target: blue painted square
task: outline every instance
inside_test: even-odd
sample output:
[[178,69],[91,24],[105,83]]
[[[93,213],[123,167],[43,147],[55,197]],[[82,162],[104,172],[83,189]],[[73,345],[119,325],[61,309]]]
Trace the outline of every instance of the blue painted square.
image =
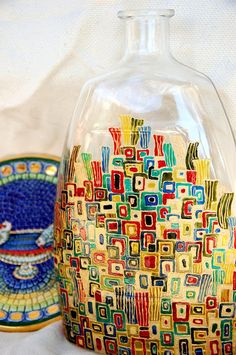
[[147,206],[157,206],[158,204],[158,196],[154,194],[148,194],[144,196],[145,204]]
[[88,310],[90,314],[93,314],[93,304],[90,300],[88,303]]
[[163,192],[166,193],[174,193],[175,191],[175,182],[169,181],[165,181],[163,184]]
[[186,245],[184,241],[177,241],[175,244],[175,250],[178,252],[185,252]]
[[144,171],[147,172],[150,167],[154,167],[155,161],[154,163],[154,158],[151,156],[145,156],[144,159]]
[[152,327],[152,332],[155,336],[157,333],[157,327],[158,326],[154,325]]
[[203,240],[203,237],[206,233],[207,235],[208,229],[200,228],[198,229],[194,229],[194,239],[195,241],[199,241]]
[[205,202],[205,200],[204,187],[202,186],[193,185],[192,188],[192,196],[196,197],[197,203],[198,204],[204,204]]
[[105,335],[108,336],[115,337],[116,335],[116,328],[114,324],[105,323],[104,325],[105,327]]

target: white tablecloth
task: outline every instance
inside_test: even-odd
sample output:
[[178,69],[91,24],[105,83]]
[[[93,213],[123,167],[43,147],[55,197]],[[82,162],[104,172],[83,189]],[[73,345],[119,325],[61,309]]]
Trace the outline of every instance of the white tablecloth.
[[[219,91],[235,131],[236,122],[236,2],[232,0],[200,0],[194,1],[182,0],[37,0],[9,0],[0,2],[0,122],[0,152],[1,156],[33,152],[61,155],[66,127],[73,111],[80,88],[85,79],[103,71],[121,57],[124,24],[115,17],[118,9],[164,7],[176,8],[176,16],[171,21],[171,42],[174,55],[181,61],[203,72],[211,77]],[[0,355],[18,355],[81,354],[85,352],[68,343],[63,337],[60,321],[36,332],[16,334],[0,333]]]
[[64,338],[62,325],[61,321],[58,321],[40,330],[32,332],[24,333],[0,333],[0,354],[3,355],[77,355],[79,354],[84,355],[93,353],[73,345]]

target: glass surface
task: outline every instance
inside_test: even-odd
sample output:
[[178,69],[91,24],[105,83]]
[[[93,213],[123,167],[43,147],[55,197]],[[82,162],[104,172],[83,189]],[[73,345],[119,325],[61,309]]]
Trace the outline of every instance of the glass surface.
[[[122,11],[117,14],[126,26],[126,48],[123,58],[113,70],[86,83],[83,88],[68,131],[66,139],[56,206],[55,246],[57,254],[56,261],[61,277],[61,300],[67,337],[78,344],[92,350],[115,354],[136,354],[145,353],[156,354],[166,348],[179,354],[192,354],[197,345],[208,353],[223,346],[223,340],[232,341],[232,318],[235,312],[234,234],[235,230],[233,195],[235,188],[235,142],[230,125],[218,93],[208,77],[177,61],[172,55],[169,48],[169,22],[174,10],[158,10]],[[90,340],[73,330],[73,316],[68,315],[71,310],[75,311],[77,321],[80,325],[85,316]],[[224,326],[229,318],[231,333],[226,335]],[[121,329],[115,316],[117,310],[122,323]],[[98,335],[92,325],[93,321],[98,325]],[[126,342],[120,340],[122,336],[131,338]],[[199,307],[199,314],[194,313],[194,306]],[[71,286],[71,290],[65,285],[68,281]]]
[[66,147],[70,152],[73,145],[80,144],[82,150],[91,152],[96,159],[100,156],[97,147],[110,141],[109,128],[117,126],[120,114],[127,114],[133,117],[141,117],[145,119],[145,124],[151,126],[153,131],[157,131],[169,136],[174,134],[180,136],[186,145],[190,142],[199,142],[199,150],[202,158],[210,158],[212,178],[217,178],[230,190],[235,190],[235,143],[231,129],[223,107],[213,83],[203,74],[178,62],[172,55],[169,48],[169,21],[174,11],[136,11],[122,11],[117,14],[126,24],[126,48],[124,56],[119,64],[113,71],[88,81],[83,88],[70,127]]

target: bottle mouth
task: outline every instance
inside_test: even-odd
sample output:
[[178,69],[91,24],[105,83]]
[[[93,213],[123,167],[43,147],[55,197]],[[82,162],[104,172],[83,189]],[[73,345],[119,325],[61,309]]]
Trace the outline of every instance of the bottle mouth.
[[138,10],[124,10],[118,11],[117,16],[121,19],[130,19],[142,17],[159,17],[157,16],[169,18],[174,17],[175,13],[174,9],[140,9]]

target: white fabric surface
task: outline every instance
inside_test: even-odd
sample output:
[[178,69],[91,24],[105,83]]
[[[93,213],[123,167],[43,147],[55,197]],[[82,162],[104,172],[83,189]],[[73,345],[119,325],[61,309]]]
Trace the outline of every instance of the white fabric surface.
[[79,348],[68,341],[64,338],[62,326],[61,322],[56,322],[44,328],[39,331],[24,333],[1,333],[0,348],[0,354],[3,355],[66,355],[76,355],[80,354],[87,355],[91,354],[92,352]]
[[[236,129],[236,2],[232,0],[108,0],[6,0],[0,2],[0,113],[0,156],[31,152],[61,154],[66,127],[73,111],[80,88],[84,80],[108,68],[119,59],[122,53],[123,25],[116,17],[116,13],[119,9],[163,7],[175,8],[177,14],[171,21],[171,42],[174,55],[181,61],[205,73],[213,80],[220,94],[235,131]],[[87,353],[68,343],[63,337],[60,321],[36,332],[16,334],[0,333],[0,355],[70,354]]]

